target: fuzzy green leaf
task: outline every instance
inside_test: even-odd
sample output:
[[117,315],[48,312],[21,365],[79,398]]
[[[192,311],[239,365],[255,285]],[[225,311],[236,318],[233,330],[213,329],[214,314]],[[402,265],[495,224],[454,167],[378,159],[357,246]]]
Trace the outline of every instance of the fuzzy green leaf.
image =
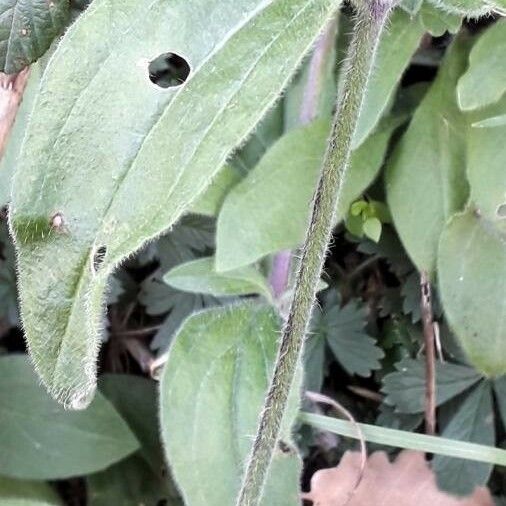
[[10,74],[18,72],[43,55],[49,48],[53,40],[63,29],[68,19],[69,13],[69,0],[1,0],[0,5],[0,71]]
[[62,506],[63,503],[56,493],[49,484],[37,481],[32,481],[18,480],[0,477],[0,504],[3,506]]
[[[218,218],[217,229],[216,267],[218,271],[225,271],[253,263],[267,254],[295,247],[302,242],[308,221],[309,207],[321,166],[329,127],[326,121],[320,120],[306,127],[291,131],[275,143],[249,175],[228,194]],[[352,202],[366,189],[376,176],[381,166],[392,130],[400,123],[395,120],[389,120],[352,155],[352,169],[344,185],[337,219],[342,219]]]
[[[17,245],[22,313],[30,351],[44,384],[56,398],[74,408],[83,408],[91,401],[96,385],[96,361],[103,322],[104,295],[111,271],[148,241],[173,225],[208,185],[232,150],[241,143],[273,104],[319,32],[338,5],[337,0],[227,0],[216,3],[181,0],[123,0],[120,7],[116,0],[95,0],[67,32],[47,68],[23,146],[19,166],[14,179],[11,222]],[[186,83],[175,90],[157,87],[149,79],[148,62],[169,50],[186,57],[193,71]]]
[[218,297],[237,295],[260,294],[266,296],[269,300],[271,296],[269,287],[265,278],[254,266],[247,266],[222,273],[215,271],[215,261],[214,257],[207,257],[187,262],[174,268],[164,275],[163,280],[168,284],[174,288],[183,291],[211,295]]
[[388,202],[397,231],[408,253],[420,271],[424,270],[433,275],[436,268],[437,249],[442,230],[448,218],[464,206],[468,195],[468,187],[465,176],[465,147],[466,121],[456,103],[455,86],[467,63],[467,43],[461,38],[452,47],[442,66],[436,79],[417,110],[408,129],[399,143],[389,162],[386,179]]
[[474,46],[469,57],[469,66],[466,72],[459,80],[457,89],[459,105],[464,110],[470,110],[483,107],[500,99],[506,91],[506,60],[504,56],[506,52],[506,20],[499,20],[486,31]]
[[[178,333],[171,348],[161,381],[160,401],[161,429],[168,460],[187,506],[219,506],[233,504],[240,485],[244,462],[250,451],[272,370],[277,350],[279,322],[274,310],[265,306],[244,303],[239,305],[205,311],[189,318]],[[284,422],[282,439],[286,444],[285,451],[277,450],[274,456],[262,504],[267,505],[294,506],[299,504],[299,483],[300,461],[291,442],[290,427],[297,412],[300,376],[294,385],[292,402]]]
[[[397,371],[389,374],[383,379],[383,386],[382,391],[386,394],[385,403],[396,407],[396,412],[410,414],[423,412],[424,405],[426,381],[425,376],[425,365],[422,360],[404,359],[396,364]],[[454,364],[437,362],[436,367],[437,389],[437,405],[443,404],[479,381],[482,377],[479,373],[470,367]]]
[[484,218],[478,216],[472,209],[451,219],[443,232],[439,251],[438,270],[441,299],[450,325],[472,364],[479,370],[488,375],[499,376],[506,373],[506,239]]
[[[495,437],[494,416],[490,383],[485,381],[477,385],[455,412],[449,423],[442,432],[441,437],[491,446],[495,445]],[[450,492],[465,495],[471,494],[476,486],[486,485],[493,466],[487,463],[480,463],[468,460],[458,459],[436,455],[433,461],[433,468],[437,475],[438,483],[441,488]]]
[[362,109],[359,118],[353,144],[354,149],[361,145],[377,125],[381,117],[387,108],[402,77],[404,71],[408,65],[413,54],[416,50],[424,33],[424,29],[419,16],[412,17],[398,8],[392,15],[387,30],[383,33],[379,46],[373,73],[370,80]]
[[52,399],[39,384],[30,364],[24,355],[11,355],[0,358],[0,455],[0,474],[25,479],[58,479],[85,474],[101,470],[129,455],[140,446],[126,424],[106,399],[98,394],[86,412],[72,412],[66,411]]

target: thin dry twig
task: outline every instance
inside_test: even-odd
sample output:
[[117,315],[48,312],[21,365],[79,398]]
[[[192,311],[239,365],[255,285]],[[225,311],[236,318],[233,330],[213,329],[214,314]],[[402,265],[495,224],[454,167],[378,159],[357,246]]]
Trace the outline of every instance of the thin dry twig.
[[325,404],[330,406],[343,415],[350,421],[356,430],[360,446],[361,459],[360,468],[355,483],[343,505],[346,506],[359,486],[363,478],[367,463],[367,451],[366,442],[362,430],[351,413],[343,406],[332,398],[316,392],[306,391],[305,394],[307,398],[313,402]]
[[19,106],[20,106],[29,75],[29,68],[26,68],[19,73],[10,75],[0,73],[0,157],[3,156],[9,135],[13,125]]
[[422,318],[425,347],[426,380],[425,399],[425,425],[427,434],[432,435],[436,434],[436,373],[435,364],[436,360],[435,353],[435,339],[432,304],[431,287],[427,273],[422,270],[420,283],[421,291],[421,314]]

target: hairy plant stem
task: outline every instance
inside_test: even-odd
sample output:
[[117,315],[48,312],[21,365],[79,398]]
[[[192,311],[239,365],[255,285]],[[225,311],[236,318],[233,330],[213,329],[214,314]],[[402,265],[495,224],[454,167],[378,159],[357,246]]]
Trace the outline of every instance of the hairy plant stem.
[[342,185],[349,163],[352,143],[370,75],[374,65],[376,51],[380,36],[392,5],[390,0],[362,0],[359,6],[352,40],[350,45],[341,92],[338,98],[334,121],[312,207],[312,214],[308,228],[288,318],[284,327],[273,376],[258,429],[237,501],[237,506],[255,506],[259,504],[270,464],[275,451],[289,394],[302,352],[304,340],[316,295],[317,284],[321,274],[334,221],[334,217]]

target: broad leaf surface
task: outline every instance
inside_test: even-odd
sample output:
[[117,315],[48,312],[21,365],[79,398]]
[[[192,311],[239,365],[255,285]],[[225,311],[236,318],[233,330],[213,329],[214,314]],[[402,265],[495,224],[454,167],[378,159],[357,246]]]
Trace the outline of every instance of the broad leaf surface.
[[[275,143],[249,175],[228,194],[218,217],[217,234],[216,266],[218,271],[225,271],[250,264],[270,253],[295,247],[302,242],[309,217],[309,207],[320,169],[329,128],[327,121],[320,120],[306,127],[291,131]],[[349,176],[343,186],[342,197],[338,211],[338,219],[342,219],[354,199],[360,195],[375,178],[381,166],[392,130],[399,124],[397,120],[387,120],[385,127],[372,136],[353,153]]]
[[18,72],[43,55],[49,48],[53,40],[63,29],[69,17],[69,0],[1,0],[0,5],[0,71],[10,74]]
[[247,266],[222,273],[215,271],[215,261],[214,257],[206,257],[179,265],[168,272],[163,278],[165,282],[174,288],[183,291],[206,294],[218,297],[237,295],[258,294],[265,295],[269,300],[271,297],[270,289],[264,276],[253,266]]
[[126,424],[110,404],[102,395],[98,395],[86,411],[78,412],[67,411],[53,400],[39,383],[27,358],[22,355],[15,356],[11,355],[0,358],[0,461],[0,474],[25,479],[57,479],[90,473],[103,469],[129,455],[139,447],[138,442]]
[[[446,438],[491,446],[495,445],[495,436],[494,415],[490,383],[484,380],[474,388],[454,413],[451,419],[440,435]],[[471,494],[476,486],[486,485],[493,466],[490,464],[436,455],[433,461],[433,468],[437,475],[439,486],[444,490],[462,495]]]
[[476,109],[497,101],[506,91],[506,60],[504,56],[506,52],[506,20],[500,20],[486,30],[471,50],[469,58],[469,67],[465,73],[460,79],[457,87],[459,105],[464,110]]
[[[24,143],[14,183],[11,222],[18,250],[21,306],[30,351],[43,382],[57,399],[77,409],[88,405],[95,389],[96,359],[103,321],[104,294],[110,273],[124,259],[151,238],[170,228],[207,186],[234,147],[242,142],[272,105],[337,4],[336,0],[277,0],[267,3],[256,0],[227,0],[223,2],[147,0],[96,0],[68,31],[48,66]],[[185,56],[192,69],[188,82],[176,89],[162,89],[150,82],[147,62],[169,51]],[[77,73],[75,61],[81,62]]]
[[451,47],[435,81],[419,106],[408,129],[397,146],[389,162],[386,178],[388,202],[397,231],[409,255],[420,271],[424,270],[431,274],[435,273],[438,242],[443,228],[448,218],[464,206],[468,193],[468,187],[465,176],[465,147],[466,121],[456,103],[456,82],[465,69],[467,62],[467,43],[461,39]]
[[62,506],[63,504],[61,500],[49,484],[37,481],[32,481],[18,480],[0,477],[0,504],[3,506]]
[[471,363],[479,370],[488,375],[499,376],[506,372],[506,240],[492,224],[471,209],[464,213],[456,216],[450,221],[442,234],[438,262],[438,273],[441,297],[448,321],[458,338]]
[[[386,394],[385,403],[395,407],[396,412],[410,414],[423,412],[424,406],[426,380],[425,375],[425,364],[423,360],[405,359],[396,364],[397,371],[389,374],[383,379],[382,392]],[[436,367],[437,389],[436,388],[437,405],[443,404],[482,379],[481,375],[470,367],[449,363],[437,362]]]
[[[162,435],[169,463],[187,506],[219,506],[233,504],[241,482],[241,475],[253,441],[276,354],[279,322],[274,310],[266,306],[244,303],[239,305],[205,311],[189,318],[178,333],[171,348],[161,381],[160,404]],[[284,422],[282,439],[287,445],[287,451],[276,450],[262,503],[266,505],[293,506],[299,503],[299,481],[300,463],[296,451],[291,444],[290,429],[297,411],[300,382],[294,386],[291,406]]]

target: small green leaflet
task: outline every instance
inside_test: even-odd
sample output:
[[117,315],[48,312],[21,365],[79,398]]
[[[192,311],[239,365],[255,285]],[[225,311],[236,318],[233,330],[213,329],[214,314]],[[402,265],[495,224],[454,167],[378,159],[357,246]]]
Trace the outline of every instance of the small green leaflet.
[[[386,395],[385,403],[395,407],[396,412],[410,414],[423,412],[425,395],[425,366],[424,361],[407,358],[395,364],[397,371],[384,377],[382,391]],[[483,378],[478,372],[469,367],[456,364],[436,362],[437,390],[437,405],[443,404],[478,382]]]

